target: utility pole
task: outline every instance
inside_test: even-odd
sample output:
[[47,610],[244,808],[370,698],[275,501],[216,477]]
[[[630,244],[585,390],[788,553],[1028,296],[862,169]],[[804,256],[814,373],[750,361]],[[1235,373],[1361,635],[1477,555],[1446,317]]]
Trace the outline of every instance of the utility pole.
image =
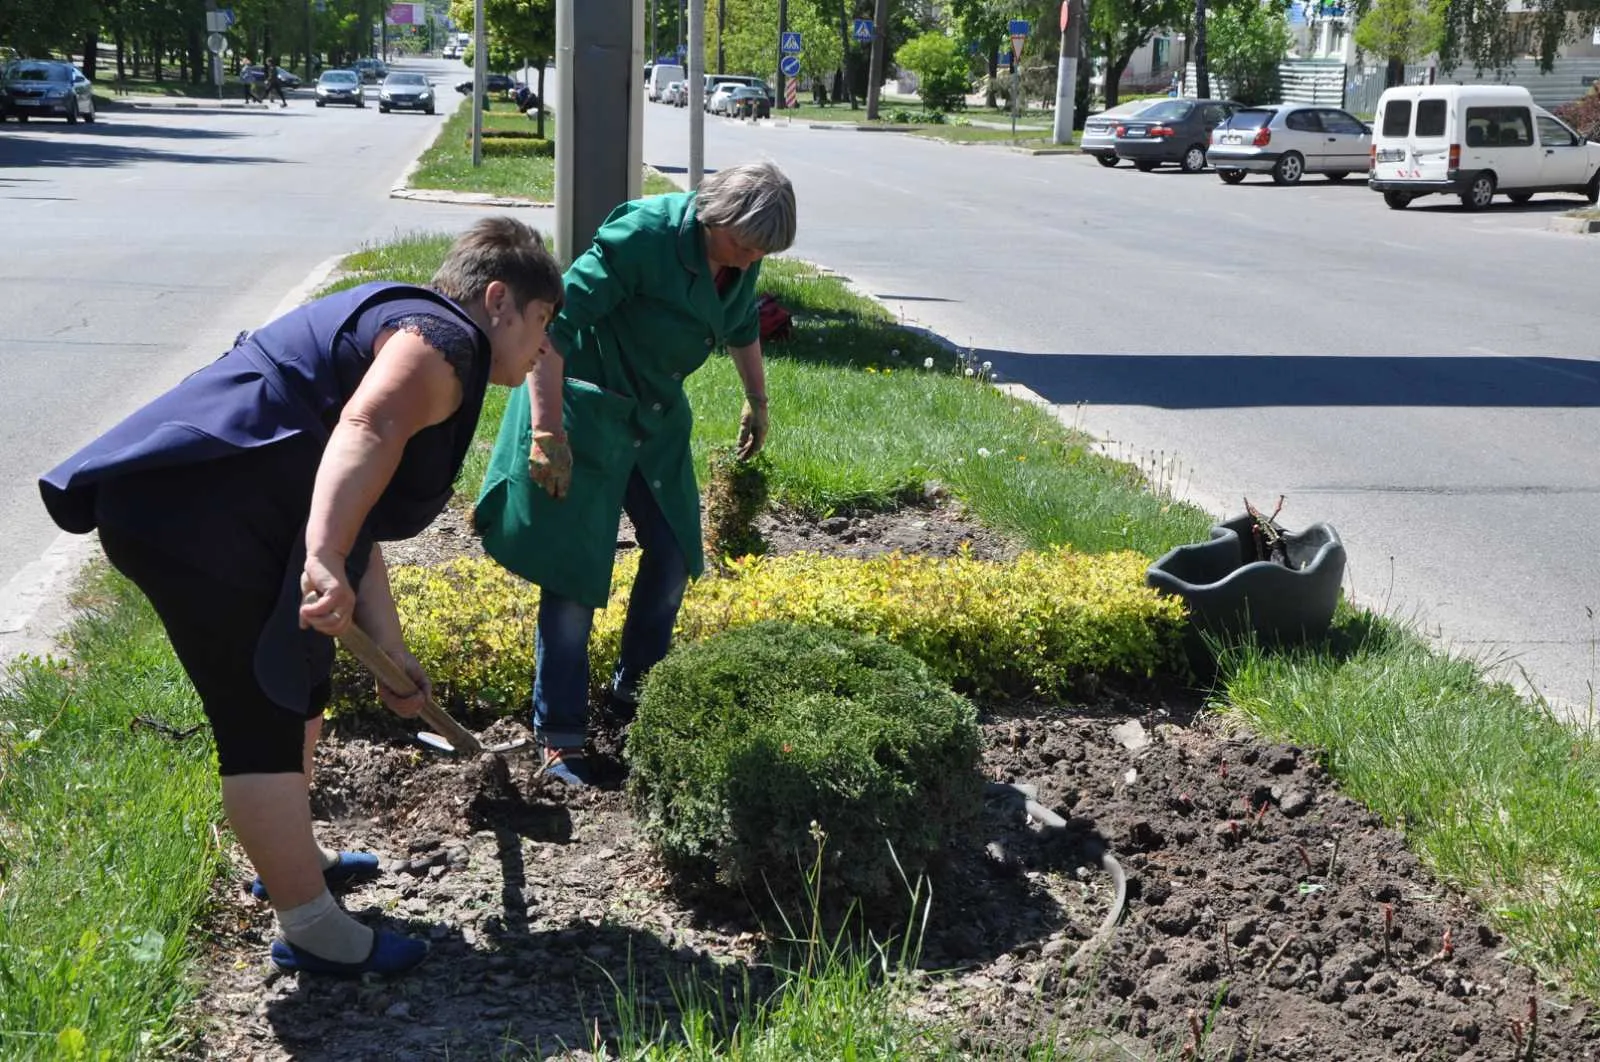
[[783,54],[781,45],[782,39],[788,28],[787,14],[788,10],[788,0],[779,0],[778,7],[778,58],[776,82],[776,107],[780,109],[784,108],[786,103],[786,88],[787,78],[783,71]]
[[1065,145],[1071,143],[1076,101],[1077,69],[1081,45],[1082,28],[1085,14],[1081,0],[1062,0],[1060,17],[1061,35],[1055,110],[1052,134],[1052,144]]
[[718,0],[717,43],[716,71],[719,75],[725,73],[724,30],[726,19],[726,0]]
[[869,80],[867,98],[867,120],[876,120],[879,115],[879,101],[885,66],[889,9],[889,0],[876,0],[873,44],[869,67]]
[[1208,66],[1206,26],[1207,10],[1207,0],[1195,0],[1195,16],[1193,57],[1196,68],[1196,80],[1195,93],[1198,98],[1207,99],[1211,97]]
[[688,181],[691,190],[698,190],[704,170],[704,114],[694,88],[703,96],[705,77],[705,29],[704,24],[706,0],[689,0],[689,26],[686,76],[690,87],[690,115]]
[[484,10],[484,0],[474,0],[474,89],[470,105],[473,113],[472,134],[472,165],[476,169],[482,165],[483,106],[486,90],[487,64],[486,51],[486,22]]

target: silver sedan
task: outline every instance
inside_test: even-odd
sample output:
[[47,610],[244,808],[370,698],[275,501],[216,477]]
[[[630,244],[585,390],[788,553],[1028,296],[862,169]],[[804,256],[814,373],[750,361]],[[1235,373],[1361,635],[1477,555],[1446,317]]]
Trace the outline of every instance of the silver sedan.
[[1080,140],[1080,148],[1082,153],[1094,156],[1104,167],[1115,167],[1119,161],[1116,151],[1116,129],[1120,119],[1132,118],[1165,101],[1168,97],[1155,97],[1127,101],[1087,118]]
[[1269,174],[1277,184],[1296,185],[1306,173],[1324,174],[1330,181],[1340,181],[1352,173],[1366,173],[1370,167],[1371,129],[1365,123],[1338,108],[1297,104],[1240,109],[1213,130],[1207,158],[1225,183],[1238,184],[1249,173]]

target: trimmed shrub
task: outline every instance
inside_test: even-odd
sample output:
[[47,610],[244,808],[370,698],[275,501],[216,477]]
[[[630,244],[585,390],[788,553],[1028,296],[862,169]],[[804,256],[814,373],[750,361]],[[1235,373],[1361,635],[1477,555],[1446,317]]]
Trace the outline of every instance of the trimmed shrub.
[[[491,134],[486,132],[483,141],[483,157],[519,157],[528,158],[553,157],[555,150],[554,141],[535,137],[512,135],[502,135],[498,130]],[[470,151],[471,141],[468,137],[468,148]]]
[[851,896],[888,899],[924,870],[929,859],[976,816],[981,794],[978,723],[972,705],[942,685],[920,660],[882,640],[822,627],[769,622],[742,627],[678,649],[648,674],[626,752],[630,767],[629,794],[646,836],[674,869],[781,899],[796,895],[817,849],[816,828],[826,837],[822,880],[837,883]]
[[[689,589],[679,619],[677,641],[694,641],[764,620],[785,620],[874,634],[902,647],[929,665],[941,680],[965,692],[985,696],[1065,695],[1082,675],[1149,675],[1181,668],[1182,604],[1143,585],[1148,559],[1132,551],[1092,556],[1063,549],[1024,553],[1010,563],[894,554],[866,560],[805,554],[746,558],[729,565],[723,578],[697,580]],[[473,557],[432,568],[397,567],[389,573],[410,647],[426,669],[441,698],[507,712],[523,709],[531,686],[538,590],[487,559]],[[636,553],[618,561],[610,607],[597,614],[591,648],[594,676],[610,675],[618,654],[625,605],[637,567]]]

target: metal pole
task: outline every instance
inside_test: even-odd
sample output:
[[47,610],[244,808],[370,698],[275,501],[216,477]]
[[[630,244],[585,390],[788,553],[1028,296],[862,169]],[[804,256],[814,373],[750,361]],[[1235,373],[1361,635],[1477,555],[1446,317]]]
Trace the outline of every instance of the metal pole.
[[718,0],[717,45],[717,55],[716,62],[718,75],[725,73],[724,28],[726,20],[726,0]]
[[784,57],[781,46],[783,34],[787,32],[788,24],[787,18],[788,8],[788,0],[779,0],[778,13],[779,44],[776,82],[776,107],[780,109],[784,108],[786,103],[786,88],[787,78],[783,71],[782,63]]
[[1063,145],[1071,143],[1076,105],[1077,70],[1084,14],[1081,4],[1074,4],[1069,0],[1062,0],[1061,26],[1061,50],[1058,62],[1058,79],[1056,93],[1056,109],[1052,131],[1052,144]]
[[689,0],[687,78],[690,90],[689,108],[690,112],[688,179],[690,190],[698,189],[704,172],[704,113],[701,109],[705,82],[705,0]]
[[[486,31],[484,7],[484,0],[474,0],[474,88],[471,106],[473,115],[472,134],[472,165],[476,169],[482,165],[483,106],[486,90],[487,63],[486,50]],[[572,113],[569,109],[561,112],[564,118]]]
[[644,41],[645,0],[556,0],[556,86],[554,110],[560,124],[556,134],[555,227],[556,256],[565,263],[587,250],[601,224],[620,203],[639,197],[643,166],[642,149],[644,97],[641,83]]

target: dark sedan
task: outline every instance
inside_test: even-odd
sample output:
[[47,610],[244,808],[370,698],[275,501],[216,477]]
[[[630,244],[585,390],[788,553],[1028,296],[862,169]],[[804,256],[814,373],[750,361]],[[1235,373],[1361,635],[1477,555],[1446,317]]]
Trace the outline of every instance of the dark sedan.
[[[497,92],[503,95],[508,94],[514,89],[516,82],[508,75],[500,73],[488,73],[486,77],[485,88],[487,92]],[[456,87],[456,91],[464,95],[470,95],[473,90],[473,80],[469,79],[460,83]]]
[[365,108],[363,88],[360,76],[353,70],[329,70],[323,72],[318,81],[315,90],[315,102],[317,107],[323,107],[332,103],[350,104],[359,108]]
[[92,84],[77,68],[66,62],[42,60],[17,60],[7,64],[0,78],[0,120],[12,116],[22,123],[34,117],[59,117],[74,125],[81,119],[91,124],[95,118]]
[[750,86],[735,88],[728,102],[726,113],[735,117],[764,119],[771,117],[771,102],[767,94],[763,89]]
[[434,95],[431,84],[422,73],[390,73],[381,85],[379,95],[379,108],[381,113],[388,113],[393,109],[409,109],[422,111],[427,114],[434,114],[436,108]]
[[1176,164],[1186,173],[1197,173],[1206,168],[1211,131],[1243,106],[1231,101],[1175,98],[1160,102],[1154,107],[1119,123],[1116,130],[1115,149],[1117,158],[1132,161],[1139,170],[1147,172],[1163,164]]

